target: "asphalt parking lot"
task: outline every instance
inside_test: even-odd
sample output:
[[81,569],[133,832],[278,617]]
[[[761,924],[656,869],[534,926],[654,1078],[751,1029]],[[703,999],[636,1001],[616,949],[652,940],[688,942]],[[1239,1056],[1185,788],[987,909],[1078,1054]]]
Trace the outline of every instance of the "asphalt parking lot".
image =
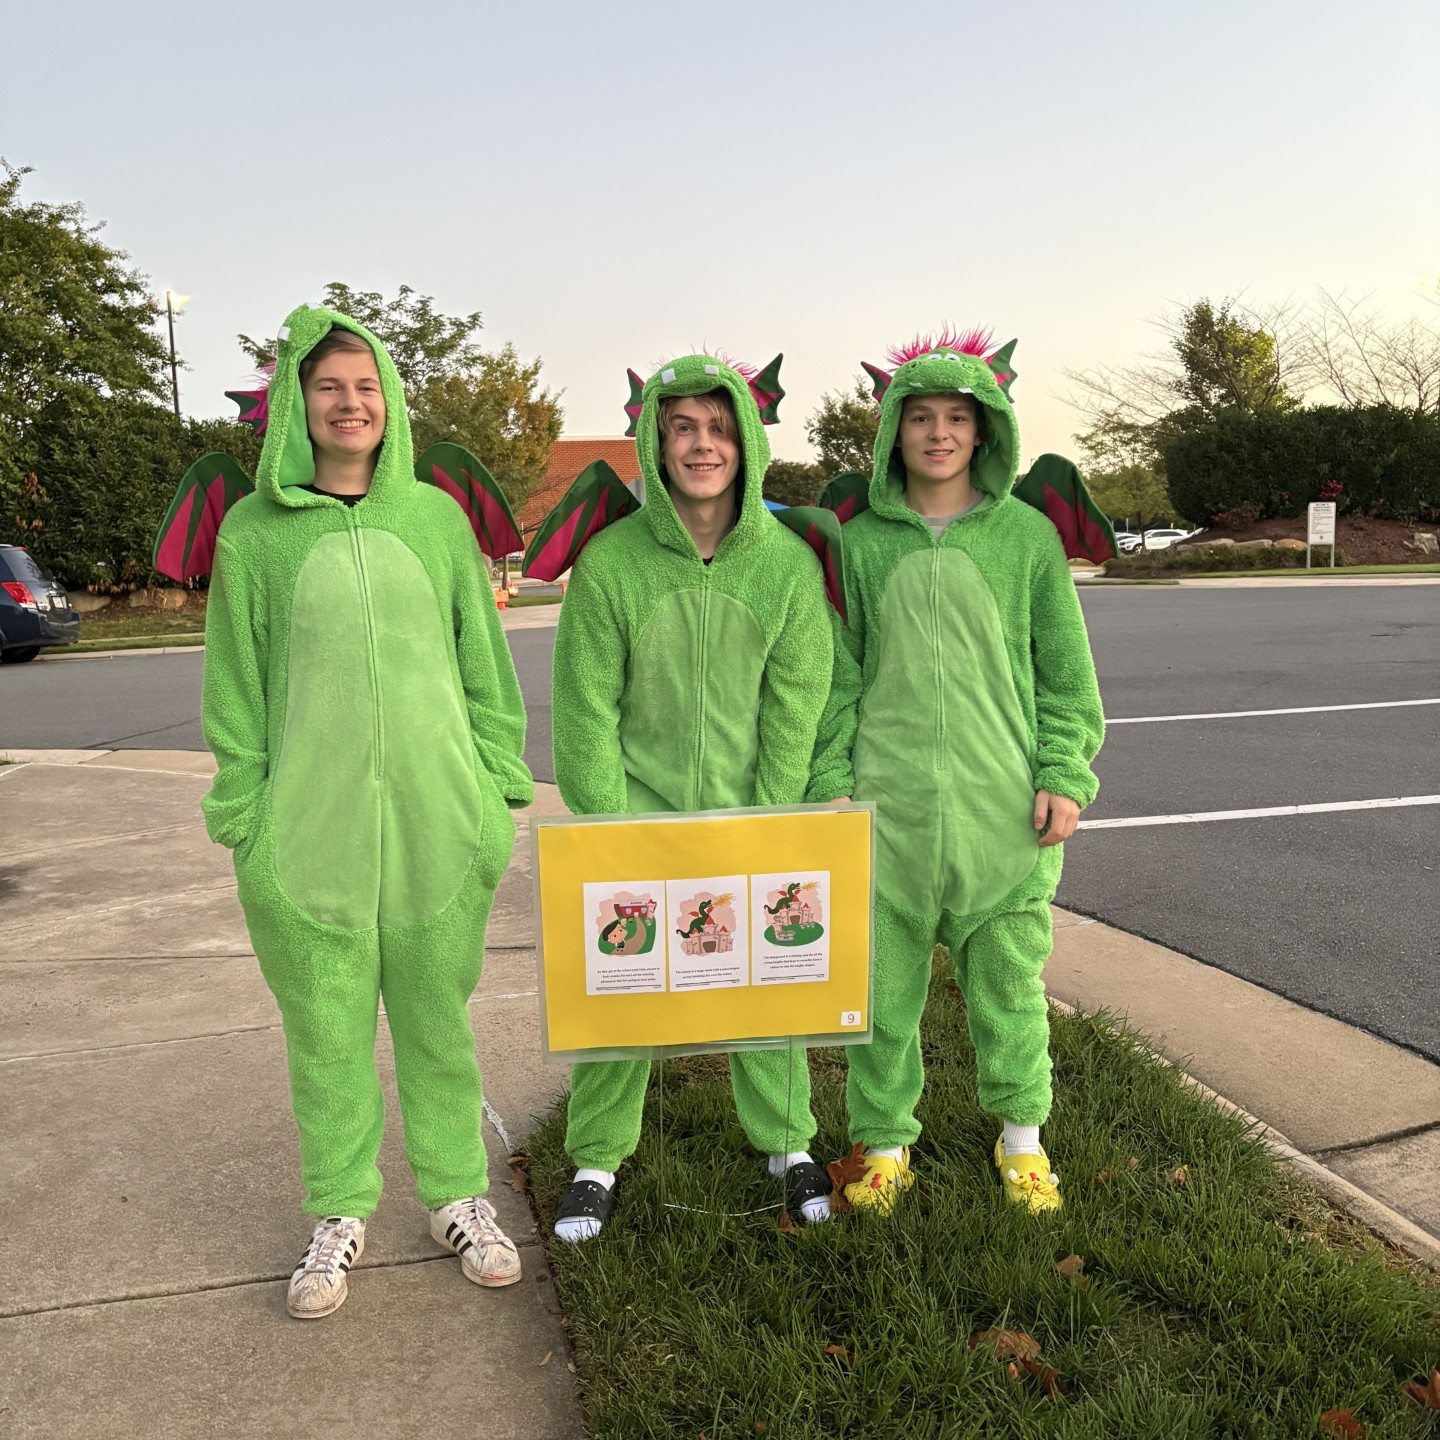
[[[1440,1061],[1440,976],[1433,933],[1440,907],[1440,806],[1378,804],[1440,795],[1440,704],[1396,703],[1440,700],[1440,587],[1347,584],[1306,588],[1087,587],[1081,591],[1110,724],[1100,762],[1101,796],[1085,817],[1089,828],[1069,844],[1060,904],[1157,941]],[[197,653],[80,661],[40,661],[0,675],[0,746],[202,749],[198,718],[202,656]],[[526,756],[539,779],[550,781],[550,671],[554,629],[533,627],[508,635],[531,715]],[[1344,803],[1364,807],[1270,816],[1234,812]],[[1228,818],[1155,824],[1217,811]]]
[[[1440,699],[1440,588],[1346,588],[1082,590],[1110,724],[1098,768],[1102,791],[1086,822],[1358,803],[1368,808],[1088,829],[1069,845],[1059,903],[1195,957],[1440,1060],[1440,982],[1433,929],[1440,910],[1437,805],[1388,806],[1370,803],[1440,794],[1440,704],[1397,703]],[[1302,714],[1243,714],[1311,707]]]

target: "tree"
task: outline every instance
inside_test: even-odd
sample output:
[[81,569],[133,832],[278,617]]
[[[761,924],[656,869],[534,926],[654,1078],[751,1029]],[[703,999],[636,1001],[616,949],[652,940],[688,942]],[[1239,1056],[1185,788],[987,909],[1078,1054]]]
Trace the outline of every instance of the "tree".
[[26,464],[27,437],[39,413],[62,399],[93,395],[135,399],[163,399],[165,350],[154,326],[157,306],[147,292],[148,279],[127,264],[129,256],[98,239],[102,226],[89,221],[82,204],[23,203],[18,192],[28,171],[0,158],[0,419],[0,440],[12,479]]
[[773,459],[766,472],[764,484],[765,498],[787,506],[814,505],[829,476],[821,466],[814,463]]
[[1440,411],[1440,330],[1413,317],[1403,321],[1390,321],[1379,315],[1367,297],[1353,301],[1343,292],[1336,296],[1321,289],[1317,302],[1307,314],[1300,335],[1317,384],[1335,394],[1345,406],[1354,408],[1382,406],[1418,412]]
[[1095,501],[1113,522],[1129,520],[1140,533],[1157,521],[1174,521],[1176,514],[1164,482],[1151,468],[1141,465],[1129,465],[1116,470],[1095,472],[1087,474],[1086,483]]
[[[481,311],[458,317],[437,313],[431,296],[417,296],[410,286],[401,284],[396,299],[387,302],[380,293],[357,291],[342,282],[331,282],[324,287],[321,305],[358,321],[380,340],[392,358],[408,396],[413,399],[436,378],[473,367],[483,352],[473,337],[483,326]],[[275,339],[256,341],[242,334],[237,339],[257,366],[269,365],[275,358]]]
[[1154,322],[1168,340],[1166,352],[1145,357],[1137,364],[1064,372],[1079,391],[1067,398],[1086,417],[1097,443],[1124,440],[1126,461],[1161,470],[1163,451],[1176,437],[1228,411],[1250,414],[1295,409],[1311,375],[1295,312],[1287,305],[1258,310],[1228,297],[1215,304],[1206,298]]
[[807,437],[819,453],[819,466],[826,477],[845,471],[856,471],[868,475],[872,469],[874,444],[879,425],[879,410],[872,396],[869,382],[861,375],[851,392],[825,393],[818,408],[804,423]]
[[465,369],[435,374],[416,396],[413,432],[417,451],[444,439],[463,445],[482,459],[516,507],[540,484],[546,472],[550,446],[559,436],[564,418],[558,395],[538,386],[542,360],[522,362],[509,342],[499,352],[479,354]]

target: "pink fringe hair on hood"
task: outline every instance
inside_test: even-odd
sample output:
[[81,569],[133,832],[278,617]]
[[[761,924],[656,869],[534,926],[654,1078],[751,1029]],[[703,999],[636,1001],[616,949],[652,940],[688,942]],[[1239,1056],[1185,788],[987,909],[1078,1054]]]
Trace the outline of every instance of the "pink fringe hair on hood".
[[993,332],[977,327],[963,333],[956,332],[947,326],[937,334],[916,335],[908,344],[892,347],[887,353],[888,360],[897,367],[936,350],[944,349],[988,359],[993,352]]

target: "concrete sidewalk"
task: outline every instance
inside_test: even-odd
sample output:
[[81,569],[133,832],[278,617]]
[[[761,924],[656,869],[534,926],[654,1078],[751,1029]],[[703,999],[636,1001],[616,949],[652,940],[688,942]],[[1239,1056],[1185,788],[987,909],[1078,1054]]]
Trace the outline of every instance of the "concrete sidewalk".
[[284,1315],[285,1282],[307,1239],[280,1027],[248,943],[228,853],[207,842],[197,807],[213,769],[208,755],[156,752],[77,753],[0,769],[0,990],[0,1154],[0,1354],[0,1432],[9,1437],[255,1437],[281,1434],[526,1437],[560,1440],[583,1436],[565,1332],[526,1198],[509,1187],[505,1140],[520,1145],[567,1076],[539,1062],[526,828],[492,914],[484,978],[472,1004],[488,1103],[492,1193],[503,1225],[520,1247],[525,1278],[503,1291],[477,1288],[432,1241],[403,1156],[388,1043],[378,1048],[390,1122],[380,1162],[388,1182],[345,1308],[320,1324],[293,1323]]
[[[391,1124],[380,1161],[390,1185],[369,1229],[349,1301],[332,1319],[299,1325],[284,1316],[284,1286],[307,1237],[276,1008],[257,971],[236,899],[229,855],[206,840],[197,805],[214,767],[208,754],[147,751],[26,752],[23,764],[0,767],[0,1428],[8,1436],[582,1436],[569,1348],[527,1201],[507,1184],[506,1149],[519,1147],[565,1082],[565,1071],[538,1061],[538,1004],[532,935],[528,813],[560,813],[554,787],[537,786],[537,807],[521,814],[515,859],[496,899],[487,944],[485,976],[472,1004],[488,1105],[493,1194],[504,1225],[521,1246],[524,1279],[505,1291],[471,1286],[431,1241],[400,1147],[388,1045],[380,1047]],[[1156,945],[1060,910],[1047,982],[1057,1000],[1126,1014],[1167,1058],[1278,1132],[1294,1163],[1373,1228],[1440,1264],[1440,1210],[1426,1180],[1440,1164],[1440,1070],[1421,1058]]]

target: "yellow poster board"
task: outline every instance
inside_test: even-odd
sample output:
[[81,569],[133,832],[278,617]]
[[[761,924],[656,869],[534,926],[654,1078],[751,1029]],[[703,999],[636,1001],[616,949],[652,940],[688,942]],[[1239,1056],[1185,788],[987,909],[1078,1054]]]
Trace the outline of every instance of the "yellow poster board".
[[814,1045],[868,1043],[871,1037],[874,807],[858,804],[634,816],[539,818],[532,821],[536,879],[543,1048],[547,1059],[566,1061],[774,1047],[799,1042]]

